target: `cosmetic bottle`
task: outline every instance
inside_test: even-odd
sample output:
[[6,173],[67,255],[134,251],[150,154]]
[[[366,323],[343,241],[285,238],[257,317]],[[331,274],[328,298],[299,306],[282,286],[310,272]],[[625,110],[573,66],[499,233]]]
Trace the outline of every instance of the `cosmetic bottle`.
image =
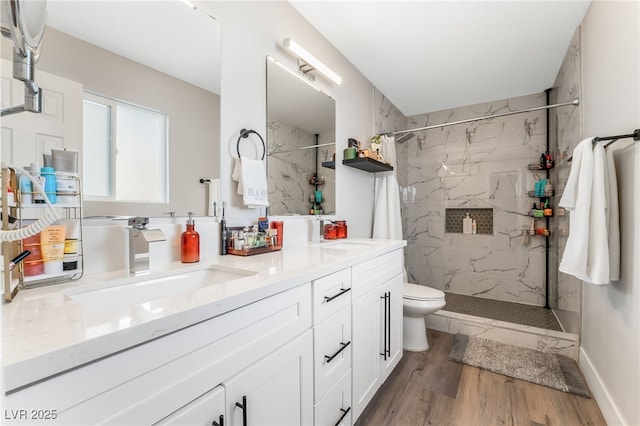
[[477,223],[475,219],[472,222],[472,234],[477,234]]
[[192,218],[192,212],[188,212],[189,217],[186,223],[186,229],[181,236],[181,263],[192,263],[199,262],[200,258],[200,245],[199,234],[194,228],[194,222]]

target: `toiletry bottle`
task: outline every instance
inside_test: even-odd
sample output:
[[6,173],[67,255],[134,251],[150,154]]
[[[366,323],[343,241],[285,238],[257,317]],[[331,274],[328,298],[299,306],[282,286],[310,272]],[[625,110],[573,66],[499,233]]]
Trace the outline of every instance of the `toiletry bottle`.
[[43,167],[40,169],[41,175],[45,179],[44,184],[44,188],[46,195],[50,202],[50,203],[55,204],[57,199],[57,195],[56,190],[57,190],[55,174],[53,167]]
[[200,245],[199,234],[194,228],[194,222],[192,218],[192,212],[188,212],[189,217],[186,223],[186,229],[181,236],[181,263],[192,263],[199,262],[200,258]]
[[477,234],[477,223],[475,219],[472,222],[472,234]]
[[546,168],[546,157],[545,153],[542,153],[540,157],[540,161],[539,161],[541,170]]
[[472,232],[472,218],[470,217],[468,211],[465,218],[463,218],[463,234],[471,234]]
[[[21,195],[21,204],[24,205],[32,204],[33,200],[33,188],[31,180],[28,176],[23,174],[24,175],[20,175],[19,183]],[[24,169],[29,175],[31,171],[31,166],[25,166]]]

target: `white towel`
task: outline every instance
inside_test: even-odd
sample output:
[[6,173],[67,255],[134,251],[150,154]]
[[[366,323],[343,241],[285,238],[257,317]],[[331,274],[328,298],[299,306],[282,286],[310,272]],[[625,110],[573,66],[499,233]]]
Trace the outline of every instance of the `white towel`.
[[558,205],[570,211],[570,231],[559,270],[572,275],[588,283],[597,284],[608,284],[612,280],[619,279],[619,237],[617,209],[617,187],[613,162],[606,153],[602,144],[594,144],[590,138],[581,142],[574,150],[572,168],[562,197]]
[[573,152],[571,171],[560,201],[559,206],[567,209],[570,213],[569,237],[566,244],[559,270],[582,279],[586,276],[589,233],[589,217],[591,198],[593,160],[592,139],[584,140],[577,145]]
[[262,160],[253,160],[244,158],[242,159],[237,159],[232,174],[233,181],[238,181],[237,194],[243,196],[243,204],[248,207],[253,208],[264,207],[269,206],[266,173],[264,168],[264,164]]
[[595,284],[606,284],[610,283],[609,270],[608,231],[606,210],[608,210],[606,198],[605,183],[605,153],[603,144],[597,142],[593,147],[593,172],[591,202],[589,217],[589,234],[587,268],[587,279],[583,281]]
[[393,136],[383,136],[381,149],[384,157],[394,167],[393,171],[378,174],[375,178],[374,185],[374,192],[375,196],[374,205],[374,215],[372,237],[384,239],[395,239],[400,240],[403,238],[402,229],[400,199],[399,189],[395,170],[396,166],[395,139]]
[[617,176],[613,154],[614,149],[606,149],[606,173],[607,185],[605,188],[607,191],[607,214],[608,236],[609,260],[609,272],[611,281],[616,281],[620,280],[620,240],[619,217],[619,206],[617,182]]
[[220,179],[210,179],[208,183],[208,216],[217,216],[219,211],[221,213],[220,192]]

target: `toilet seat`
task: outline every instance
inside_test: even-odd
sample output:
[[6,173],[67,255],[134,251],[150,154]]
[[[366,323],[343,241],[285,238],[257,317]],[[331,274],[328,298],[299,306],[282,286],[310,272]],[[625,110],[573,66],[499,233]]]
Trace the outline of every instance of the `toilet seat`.
[[444,300],[445,296],[444,292],[430,287],[409,283],[404,283],[403,294],[404,299],[420,301],[429,301]]

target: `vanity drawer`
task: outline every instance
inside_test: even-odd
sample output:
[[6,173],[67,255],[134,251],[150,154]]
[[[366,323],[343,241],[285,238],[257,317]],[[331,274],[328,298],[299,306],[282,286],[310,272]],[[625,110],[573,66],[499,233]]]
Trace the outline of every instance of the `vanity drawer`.
[[350,426],[352,417],[351,402],[351,370],[348,370],[339,380],[334,387],[330,389],[321,401],[315,404],[314,411],[315,426]]
[[313,323],[317,324],[340,310],[351,303],[351,269],[347,268],[337,272],[323,277],[313,281]]
[[357,265],[353,266],[352,279],[353,283],[352,295],[353,301],[378,286],[388,281],[397,275],[403,273],[403,250],[396,250]]
[[351,366],[351,305],[344,307],[340,312],[333,315],[314,328],[314,353],[315,401],[320,400],[324,395],[344,374]]

